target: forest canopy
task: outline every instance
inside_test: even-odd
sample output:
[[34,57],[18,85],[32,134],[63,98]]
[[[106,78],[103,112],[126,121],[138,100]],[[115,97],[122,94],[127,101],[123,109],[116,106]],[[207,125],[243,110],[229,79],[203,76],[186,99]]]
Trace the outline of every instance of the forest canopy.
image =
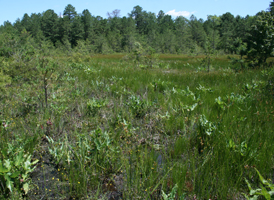
[[[0,31],[1,35],[6,34],[13,38],[19,37],[20,39],[26,33],[30,35],[36,45],[46,40],[56,47],[67,46],[73,47],[86,45],[90,46],[89,51],[97,53],[122,52],[129,52],[133,47],[134,42],[137,41],[146,46],[150,46],[160,53],[188,53],[192,52],[197,53],[203,49],[208,41],[213,50],[221,50],[226,53],[237,53],[234,42],[236,38],[240,38],[243,42],[247,40],[247,33],[255,22],[256,17],[260,15],[261,11],[255,16],[248,16],[244,17],[238,16],[234,16],[228,12],[220,16],[212,15],[208,15],[207,20],[198,19],[193,15],[188,19],[182,16],[174,18],[166,14],[161,10],[157,13],[146,11],[140,6],[135,6],[132,11],[128,14],[128,17],[120,17],[120,11],[117,9],[108,14],[107,19],[100,16],[93,16],[88,9],[83,10],[82,13],[77,13],[76,8],[69,3],[65,8],[62,14],[58,15],[53,10],[49,9],[41,13],[32,13],[30,16],[26,13],[20,20],[19,18],[13,23],[7,21],[1,26]],[[6,54],[5,50],[1,49],[0,54]]]
[[107,19],[100,16],[93,16],[88,9],[83,10],[82,13],[78,13],[73,5],[69,4],[66,6],[62,14],[56,14],[51,8],[41,13],[24,14],[21,20],[18,18],[14,23],[7,21],[0,27],[0,56],[9,57],[15,54],[16,49],[24,47],[26,54],[30,54],[36,49],[43,49],[42,46],[46,46],[61,50],[64,53],[69,53],[73,50],[83,54],[100,53],[104,54],[113,53],[127,53],[132,51],[136,42],[140,43],[144,49],[152,49],[157,53],[186,54],[192,54],[197,55],[206,53],[206,49],[215,54],[234,54],[247,55],[248,59],[253,65],[260,64],[272,55],[274,42],[272,38],[273,16],[273,1],[267,11],[260,11],[254,16],[235,16],[228,12],[220,16],[212,15],[208,15],[207,20],[198,19],[193,15],[188,19],[182,16],[174,18],[170,15],[166,14],[161,10],[156,14],[145,10],[139,5],[135,6],[127,17],[120,17],[120,10],[117,9],[107,13]]

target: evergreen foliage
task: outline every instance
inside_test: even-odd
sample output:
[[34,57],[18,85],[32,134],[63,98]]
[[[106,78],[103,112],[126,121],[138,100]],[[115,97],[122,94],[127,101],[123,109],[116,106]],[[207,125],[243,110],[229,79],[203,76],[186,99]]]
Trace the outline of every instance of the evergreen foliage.
[[253,26],[252,24],[250,32],[248,35],[248,48],[249,50],[247,55],[251,65],[253,66],[262,65],[265,63],[267,58],[272,56],[273,55],[274,43],[274,19],[273,14],[272,16],[270,12],[260,12],[256,18],[256,22]]
[[[100,16],[93,16],[88,9],[83,10],[82,13],[77,14],[75,7],[69,4],[65,8],[63,14],[58,16],[54,11],[50,9],[42,13],[28,15],[27,13],[20,19],[16,20],[13,24],[7,21],[1,26],[0,33],[7,35],[0,40],[0,44],[7,38],[12,41],[14,37],[19,37],[24,30],[34,39],[36,44],[38,44],[45,40],[49,41],[56,47],[71,52],[71,48],[79,49],[78,44],[82,50],[84,44],[91,47],[86,47],[96,53],[127,52],[132,52],[135,42],[139,42],[144,48],[151,47],[158,53],[185,53],[204,54],[207,39],[214,52],[237,53],[234,42],[237,38],[244,42],[255,39],[249,37],[248,34],[253,34],[255,30],[251,27],[256,24],[257,17],[249,16],[244,17],[234,16],[228,12],[220,16],[213,15],[209,15],[206,20],[198,19],[193,15],[188,19],[181,16],[174,18],[160,10],[157,14],[143,10],[142,6],[136,5],[127,17],[120,17],[120,10],[117,9],[107,14],[108,18],[104,18]],[[9,45],[5,48],[0,49],[0,55],[9,56]],[[269,13],[272,13],[273,2],[270,4]],[[250,50],[255,47],[249,45]]]

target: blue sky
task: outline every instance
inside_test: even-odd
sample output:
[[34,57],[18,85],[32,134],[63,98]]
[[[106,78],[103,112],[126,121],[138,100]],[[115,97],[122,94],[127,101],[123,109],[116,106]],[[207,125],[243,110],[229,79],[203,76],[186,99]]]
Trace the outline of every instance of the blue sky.
[[133,7],[137,5],[141,6],[144,10],[156,13],[156,14],[161,10],[175,17],[179,15],[182,15],[189,18],[192,13],[198,18],[206,19],[208,15],[215,15],[219,16],[227,12],[231,12],[234,16],[239,15],[244,17],[247,15],[253,15],[262,10],[266,10],[269,6],[271,0],[115,0],[99,0],[95,1],[89,0],[71,0],[69,1],[63,0],[0,0],[0,26],[7,20],[14,23],[17,18],[21,19],[25,13],[31,15],[31,13],[41,13],[49,9],[53,9],[58,15],[63,12],[66,5],[71,4],[75,7],[77,12],[81,13],[84,9],[88,9],[92,15],[96,16],[98,15],[104,18],[107,18],[107,13],[117,9],[121,10],[121,16],[125,16],[132,11]]

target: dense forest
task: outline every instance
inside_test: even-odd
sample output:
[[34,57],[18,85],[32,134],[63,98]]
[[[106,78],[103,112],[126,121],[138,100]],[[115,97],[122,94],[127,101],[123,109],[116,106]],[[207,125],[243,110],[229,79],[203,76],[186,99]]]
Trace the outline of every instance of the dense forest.
[[69,51],[72,48],[78,49],[84,52],[93,53],[129,52],[133,49],[134,43],[137,41],[146,47],[151,46],[157,53],[192,53],[199,54],[208,46],[217,51],[223,53],[239,53],[238,47],[240,42],[248,42],[248,36],[258,16],[263,15],[264,11],[259,12],[256,16],[248,16],[244,17],[238,16],[234,16],[228,12],[220,16],[212,15],[208,15],[207,20],[198,19],[193,15],[188,19],[181,16],[174,19],[170,15],[166,15],[161,9],[157,14],[143,10],[141,6],[135,6],[127,17],[120,17],[120,10],[115,10],[108,14],[108,18],[104,18],[100,16],[93,16],[88,9],[83,10],[82,13],[77,13],[76,9],[69,3],[65,8],[63,14],[58,15],[54,11],[50,9],[42,13],[25,14],[21,19],[18,18],[13,24],[7,20],[0,28],[0,36],[1,46],[0,55],[12,55],[11,49],[17,45],[28,42],[31,47],[38,48],[45,41],[50,42],[50,45]]

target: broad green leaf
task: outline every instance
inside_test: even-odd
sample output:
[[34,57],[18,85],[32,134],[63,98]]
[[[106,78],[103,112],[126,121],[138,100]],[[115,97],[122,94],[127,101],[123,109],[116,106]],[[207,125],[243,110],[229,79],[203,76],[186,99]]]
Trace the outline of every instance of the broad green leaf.
[[245,182],[246,182],[248,187],[250,191],[253,190],[250,184],[246,178],[245,177]]
[[16,155],[15,162],[15,166],[19,166],[24,160],[23,153],[23,151],[21,151]]
[[26,162],[25,160],[23,167],[27,172],[31,170],[30,169],[31,164],[29,160],[27,160]]
[[94,141],[94,142],[96,145],[98,151],[100,151],[101,147],[101,145],[98,140],[97,137]]
[[259,196],[257,195],[252,196],[254,197],[249,198],[249,200],[257,200]]
[[33,165],[34,165],[40,161],[37,159],[30,164]]
[[28,178],[28,174],[26,173],[24,174],[22,174],[22,176],[23,180],[26,180]]
[[242,193],[244,197],[248,200],[250,200],[250,198],[244,193]]
[[23,186],[23,188],[26,194],[28,193],[29,189],[29,184],[28,183],[24,183]]
[[271,196],[270,195],[266,189],[265,187],[261,186],[262,188],[262,194],[266,199],[267,200],[271,200]]
[[256,171],[261,181],[264,185],[269,185],[269,184],[262,176],[259,171],[255,168]]
[[[274,195],[274,191],[271,189],[272,190],[268,192],[271,196]],[[273,187],[273,186],[272,185],[272,187]]]
[[196,108],[198,104],[196,103],[194,104],[191,106],[190,107],[191,112],[192,111]]
[[4,158],[7,157],[8,152],[6,151],[8,151],[7,148],[2,148],[1,151],[2,155],[3,153]]
[[250,195],[261,195],[261,193],[262,189],[258,188],[259,189],[252,190],[250,191]]
[[0,173],[4,173],[9,172],[9,168],[8,170],[5,166],[4,167],[1,161],[0,162]]
[[160,151],[160,145],[159,144],[155,144],[154,143],[153,148],[158,151],[159,149]]
[[10,178],[6,173],[4,176],[6,180],[6,185],[8,189],[12,192],[12,189],[13,183]]
[[168,194],[167,196],[163,190],[162,191],[162,196],[164,200],[168,200]]
[[4,161],[4,165],[10,172],[12,165],[12,163],[9,159]]
[[17,178],[20,174],[22,172],[18,171],[11,174],[13,175],[9,176],[12,178]]

